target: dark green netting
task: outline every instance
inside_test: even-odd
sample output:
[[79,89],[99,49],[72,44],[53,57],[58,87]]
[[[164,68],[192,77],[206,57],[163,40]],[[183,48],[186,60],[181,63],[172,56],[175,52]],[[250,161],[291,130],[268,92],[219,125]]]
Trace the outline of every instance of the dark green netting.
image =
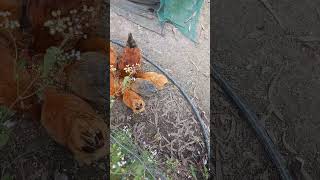
[[173,24],[187,37],[193,41],[197,42],[197,26],[199,19],[200,12],[203,2],[203,0],[160,0],[160,7],[158,11],[158,16],[161,23],[169,22]]

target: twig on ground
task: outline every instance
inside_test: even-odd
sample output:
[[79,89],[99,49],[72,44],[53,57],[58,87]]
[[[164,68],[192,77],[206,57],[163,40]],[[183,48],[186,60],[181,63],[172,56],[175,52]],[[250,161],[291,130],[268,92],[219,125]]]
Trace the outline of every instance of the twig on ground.
[[189,60],[196,68],[198,72],[200,71],[199,67],[190,59]]
[[285,28],[282,22],[279,17],[278,17],[273,9],[270,4],[268,0],[259,0],[262,4],[263,2],[263,4],[272,15],[283,30],[285,30]]
[[284,146],[289,152],[293,154],[297,154],[297,151],[288,144],[285,138],[286,136],[286,132],[284,132],[282,136],[282,141]]

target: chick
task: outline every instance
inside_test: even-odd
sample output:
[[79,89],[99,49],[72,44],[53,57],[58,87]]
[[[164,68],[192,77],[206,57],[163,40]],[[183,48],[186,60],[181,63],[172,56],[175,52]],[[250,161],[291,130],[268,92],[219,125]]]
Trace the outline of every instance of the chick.
[[106,136],[108,132],[108,127],[90,105],[75,95],[61,92],[54,88],[50,87],[45,89],[41,117],[41,123],[47,131],[50,136],[57,142],[69,148],[74,155],[76,160],[78,160],[80,165],[86,164],[89,165],[94,161],[104,157],[108,154],[107,140]]
[[125,91],[124,89],[123,100],[124,104],[131,109],[135,113],[140,113],[144,111],[145,111],[145,103],[141,97],[136,93],[130,89],[128,87]]
[[131,90],[132,90],[142,96],[150,97],[151,96],[155,93],[157,92],[157,87],[150,81],[143,79],[139,78],[135,78],[135,79],[130,85]]
[[167,83],[168,83],[168,79],[164,75],[154,72],[141,72],[136,75],[137,78],[139,78],[150,81],[156,86],[158,90],[162,90]]

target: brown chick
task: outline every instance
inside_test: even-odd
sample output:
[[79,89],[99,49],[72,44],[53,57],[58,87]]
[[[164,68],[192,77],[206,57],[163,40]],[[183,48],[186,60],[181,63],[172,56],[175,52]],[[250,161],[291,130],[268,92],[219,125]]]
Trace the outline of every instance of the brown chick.
[[119,61],[117,69],[119,69],[120,73],[120,77],[123,77],[129,74],[124,70],[129,66],[132,67],[132,66],[137,68],[137,72],[139,72],[140,71],[142,55],[141,56],[141,51],[138,47],[134,39],[133,38],[131,33],[129,33],[126,47],[124,49],[121,57]]
[[91,51],[102,53],[106,55],[107,55],[107,49],[109,44],[105,38],[97,36],[93,36],[95,37],[90,37],[87,39],[80,40],[78,44],[77,45],[77,49],[79,49],[81,53],[85,52],[93,52]]
[[107,144],[107,139],[108,127],[90,105],[81,99],[74,95],[61,92],[53,88],[46,88],[44,92],[44,101],[42,110],[41,121],[42,124],[52,138],[57,142],[69,148],[80,165],[85,164],[89,165],[94,161],[104,157],[108,154],[109,148]]
[[123,101],[125,105],[131,109],[135,113],[139,113],[144,111],[145,109],[145,103],[141,97],[136,93],[130,89],[128,87],[124,92],[123,97]]
[[120,80],[116,78],[115,74],[114,74],[110,72],[110,96],[117,97],[117,96],[121,96],[121,85]]
[[107,84],[107,64],[106,55],[96,52],[86,52],[81,55],[81,60],[76,62],[65,69],[65,73],[67,77],[67,87],[74,93],[78,96],[98,106],[98,107],[104,107],[107,102],[105,101],[109,95],[106,90]]
[[151,81],[155,86],[156,84],[156,86],[158,90],[162,90],[167,83],[168,83],[168,79],[164,75],[156,73],[157,72],[141,72],[136,75],[137,78],[139,78]]
[[151,81],[139,78],[135,78],[135,79],[130,85],[130,89],[137,93],[143,97],[145,96],[148,97],[152,96],[153,94],[157,92],[157,88],[156,87]]

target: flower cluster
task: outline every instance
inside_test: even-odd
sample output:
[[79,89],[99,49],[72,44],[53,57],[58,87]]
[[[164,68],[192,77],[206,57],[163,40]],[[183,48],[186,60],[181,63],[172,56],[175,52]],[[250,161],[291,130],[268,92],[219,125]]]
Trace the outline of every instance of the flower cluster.
[[137,63],[138,64],[132,65],[126,65],[126,67],[124,69],[125,72],[129,74],[134,74],[140,69],[141,65]]
[[52,11],[51,14],[53,18],[49,20],[44,23],[44,26],[48,28],[51,35],[56,35],[54,34],[58,33],[62,34],[65,37],[69,36],[74,37],[81,37],[85,39],[87,38],[87,34],[86,33],[88,29],[89,29],[91,24],[88,22],[93,22],[90,20],[96,16],[95,8],[93,7],[88,7],[87,5],[83,5],[82,8],[70,10],[68,15],[64,16],[62,16],[62,14],[61,10]]
[[9,18],[11,15],[12,14],[8,11],[0,11],[0,17],[1,19],[0,24],[0,28],[10,29],[14,29],[20,27],[20,25],[18,21],[16,20],[10,20]]
[[80,51],[75,51],[77,50],[73,49],[69,52],[65,52],[64,55],[64,57],[67,59],[71,59],[80,60],[81,59],[80,55],[81,55]]
[[116,67],[115,67],[112,65],[110,65],[110,71],[112,72],[116,72],[117,71]]

